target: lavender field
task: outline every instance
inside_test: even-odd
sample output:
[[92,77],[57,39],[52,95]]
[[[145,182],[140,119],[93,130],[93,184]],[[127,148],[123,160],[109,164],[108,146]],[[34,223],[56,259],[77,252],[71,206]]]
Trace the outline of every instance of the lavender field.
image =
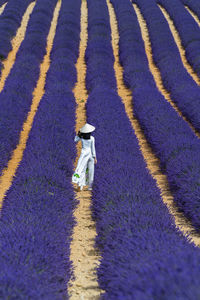
[[[200,2],[196,0],[115,0],[0,0],[0,178],[0,299],[61,300],[65,299],[146,300],[200,300],[200,89]],[[71,179],[82,145],[75,145],[74,138],[77,132],[86,122],[95,125],[94,135],[98,162],[95,166],[94,185],[92,191],[77,191]]]

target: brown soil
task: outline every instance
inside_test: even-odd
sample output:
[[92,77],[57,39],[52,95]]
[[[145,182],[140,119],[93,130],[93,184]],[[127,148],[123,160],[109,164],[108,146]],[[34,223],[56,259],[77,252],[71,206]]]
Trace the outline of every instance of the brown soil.
[[197,15],[191,10],[190,9],[189,7],[185,6],[185,7],[191,15],[195,20],[198,25],[200,26],[200,21]]
[[0,8],[0,16],[2,14],[7,4],[7,2],[3,4]]
[[153,59],[151,43],[150,40],[146,23],[137,5],[133,3],[133,6],[137,15],[138,21],[140,26],[141,32],[145,47],[145,49],[149,65],[149,68],[154,78],[156,85],[158,89],[164,97],[171,105],[175,110],[190,127],[192,129],[196,136],[200,138],[200,134],[186,118],[187,117],[184,117],[182,113],[177,106],[172,100],[170,96],[170,93],[165,89],[163,84],[161,75],[159,70],[156,66]]
[[185,68],[189,74],[197,84],[198,85],[200,85],[200,79],[196,73],[194,71],[191,66],[188,62],[185,53],[185,51],[182,45],[180,36],[179,35],[174,24],[172,19],[170,17],[166,10],[160,5],[158,5],[162,12],[164,16],[167,21],[174,39],[175,42],[179,50],[180,55],[182,60],[182,62]]
[[12,49],[9,53],[7,59],[2,62],[3,64],[3,68],[0,80],[0,93],[3,89],[5,84],[5,82],[14,64],[16,57],[17,52],[21,44],[24,39],[28,22],[31,14],[35,5],[35,2],[32,2],[28,7],[22,19],[21,25],[18,29],[16,35],[12,40],[11,45],[12,43]]
[[[179,213],[174,201],[173,197],[170,191],[168,183],[167,178],[161,171],[159,165],[160,163],[158,158],[154,154],[146,139],[138,121],[133,115],[132,96],[131,90],[127,89],[124,84],[123,79],[123,69],[119,62],[119,46],[118,48],[119,40],[119,35],[117,25],[116,17],[112,6],[109,0],[107,0],[109,11],[111,23],[112,37],[112,42],[115,59],[114,65],[116,76],[118,89],[118,93],[122,100],[125,106],[125,110],[133,128],[137,137],[140,148],[148,169],[153,178],[156,180],[157,185],[160,190],[161,196],[163,201],[167,207],[174,220],[177,227],[182,233],[184,236],[189,234],[189,238],[196,246],[200,247],[200,236],[195,234],[194,233],[194,229],[189,222],[182,213]],[[140,20],[140,24],[144,31],[145,24]],[[157,74],[153,75],[157,77]]]
[[[75,185],[74,186],[76,197],[79,201],[79,202],[74,212],[77,224],[75,226],[73,232],[70,250],[71,251],[70,258],[73,264],[74,276],[69,282],[68,289],[70,299],[99,299],[100,293],[101,295],[103,291],[99,289],[97,280],[96,269],[99,264],[100,256],[97,249],[94,246],[94,242],[96,234],[96,228],[95,223],[92,219],[90,205],[91,207],[91,192],[86,191],[86,187],[80,192],[76,192]],[[87,44],[87,4],[85,0],[83,0],[81,7],[81,28],[79,54],[76,66],[78,76],[76,85],[73,91],[75,96],[77,106],[76,109],[76,133],[86,122],[86,115],[85,106],[88,96],[85,84],[86,71],[85,58],[85,52]],[[77,156],[74,165],[74,170],[77,163],[79,155],[80,157],[81,145],[80,141],[77,145]]]
[[12,156],[8,164],[7,168],[4,169],[1,177],[0,178],[0,208],[2,207],[4,196],[5,198],[6,193],[10,187],[12,183],[13,178],[20,163],[22,159],[24,150],[26,146],[27,141],[33,122],[40,101],[44,93],[44,89],[46,77],[46,74],[49,68],[50,64],[50,53],[52,48],[57,22],[58,17],[61,4],[61,1],[58,1],[51,24],[49,34],[47,39],[47,43],[46,54],[42,63],[40,66],[40,76],[35,89],[33,93],[33,98],[32,102],[31,109],[28,114],[27,118],[23,125],[23,129],[21,132],[18,146],[16,148],[13,152]]

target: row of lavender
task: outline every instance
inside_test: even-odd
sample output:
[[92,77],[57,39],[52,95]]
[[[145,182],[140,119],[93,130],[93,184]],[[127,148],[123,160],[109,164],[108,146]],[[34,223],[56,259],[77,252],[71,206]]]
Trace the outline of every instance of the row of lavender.
[[[0,18],[0,59],[1,61],[6,58],[8,54],[12,49],[11,40],[15,35],[19,26],[20,26],[22,18],[28,6],[32,1],[32,0],[25,1],[23,0],[10,0],[7,4]],[[2,66],[1,64],[1,68],[2,70]]]
[[157,2],[165,8],[169,14],[174,23],[175,26],[180,36],[182,44],[184,48],[186,55],[187,58],[189,62],[192,66],[195,72],[200,76],[200,57],[199,53],[200,43],[200,32],[199,27],[195,20],[185,8],[181,1],[177,0],[173,1],[173,5],[171,5],[171,1],[169,0],[157,0]]
[[[164,86],[170,94],[172,99],[176,104],[187,119],[193,125],[196,130],[200,131],[200,109],[198,109],[200,101],[200,94],[199,96],[200,89],[186,70],[183,65],[178,49],[166,20],[159,8],[154,1],[145,1],[133,1],[141,8],[143,16],[147,24],[152,47],[154,61],[156,65],[160,70]],[[189,15],[187,22],[188,23],[195,26],[187,26],[188,28],[186,32],[181,35],[185,36],[191,36],[191,39],[197,40],[197,36],[198,34],[200,39],[200,32],[197,25],[191,16]],[[195,54],[190,46],[196,43],[192,43],[188,44],[188,50],[193,60],[198,62],[196,53],[198,52],[198,46]],[[166,6],[167,1],[163,0],[157,1],[164,6]],[[177,17],[182,18],[181,10]],[[158,24],[160,29],[158,34],[157,28]],[[185,12],[185,9],[181,3],[180,4]],[[178,0],[174,2],[178,4]],[[174,8],[176,5],[173,5],[173,10]],[[187,10],[185,13],[188,14]]]
[[4,0],[0,0],[0,6],[1,6],[7,2],[8,4],[9,0],[8,1]]
[[23,125],[31,106],[33,96],[32,94],[40,74],[40,64],[46,52],[47,37],[57,0],[50,1],[50,4],[48,0],[38,0],[29,21],[25,38],[21,45],[17,55],[15,63],[7,79],[3,90],[0,96],[1,109],[0,112],[0,138],[1,142],[0,149],[0,154],[1,158],[0,163],[0,174],[7,164],[7,163],[11,156],[11,152],[16,148]]
[[[199,275],[198,263],[200,262],[200,251],[187,242],[185,238],[177,231],[171,216],[163,203],[155,183],[147,169],[140,151],[137,140],[130,123],[125,113],[123,104],[116,91],[116,83],[114,75],[113,64],[114,59],[111,44],[109,17],[106,5],[106,1],[88,0],[88,24],[89,28],[88,45],[86,53],[87,71],[87,86],[90,91],[87,103],[87,113],[88,121],[96,126],[96,145],[98,157],[95,174],[95,183],[92,196],[92,213],[97,225],[97,233],[96,244],[99,248],[102,256],[101,263],[98,269],[98,276],[100,287],[106,291],[101,299],[143,299],[194,299],[198,297]],[[137,34],[133,26],[134,16],[130,1],[112,0],[116,11],[120,29],[123,33],[121,39],[121,56],[125,56],[125,50],[130,53],[129,62],[140,63],[132,47],[138,39],[139,28],[136,24]],[[136,71],[132,70],[134,79],[137,83],[135,76],[142,78]]]
[[[76,81],[76,70],[74,65],[77,59],[79,46],[80,24],[80,0],[62,1],[54,43],[51,55],[51,65],[47,77],[45,94],[40,103],[22,160],[17,172],[15,180],[4,201],[0,222],[0,299],[11,299],[68,299],[67,288],[67,282],[72,275],[72,267],[69,258],[69,252],[72,230],[75,223],[73,212],[76,202],[71,181],[73,166],[73,159],[77,153],[73,140],[75,121],[75,100],[71,91]],[[45,10],[46,14],[51,5],[51,1],[47,0]]]
[[200,20],[200,2],[195,0],[181,0],[181,1],[184,5],[190,9],[191,9],[191,11],[197,15]]
[[[125,70],[124,78],[127,85],[132,89],[134,97],[134,111],[148,140],[152,147],[155,153],[160,159],[162,169],[167,175],[171,190],[174,196],[174,199],[180,208],[191,221],[198,232],[200,229],[200,212],[199,201],[200,183],[199,179],[200,165],[200,142],[188,125],[175,111],[171,106],[158,91],[149,69],[143,42],[136,15],[132,7],[132,31],[137,37],[137,42],[128,42],[127,38],[121,33],[123,29],[119,28],[121,36],[120,43],[120,58]],[[162,35],[164,31],[163,21],[159,17],[161,12],[153,0],[135,0],[134,2],[138,5],[147,21],[150,32],[150,37],[154,36],[155,38]],[[166,45],[160,53],[161,61],[165,61]],[[160,29],[159,34],[157,30],[158,24]],[[131,32],[128,38],[131,39]],[[158,38],[155,44],[158,45]],[[186,81],[182,81],[183,86]],[[170,53],[170,47],[167,51]],[[156,50],[153,48],[154,54]]]
[[[172,99],[178,106],[186,117],[199,132],[200,130],[200,113],[198,108],[199,106],[200,98],[199,94],[200,90],[196,83],[192,79],[185,69],[181,61],[179,53],[167,23],[161,12],[158,9],[154,9],[154,15],[162,26],[162,34],[157,35],[155,31],[155,23],[151,22],[153,17],[148,13],[144,14],[146,21],[147,21],[153,47],[153,53],[156,64],[160,69],[165,87],[171,94]],[[200,61],[199,51],[200,41],[200,34],[199,27],[195,21],[184,7],[182,3],[178,0],[174,1],[173,8],[169,1],[165,0],[158,0],[156,1],[165,8],[173,20],[181,38],[181,41],[185,51],[187,59],[197,74],[200,75],[200,69],[199,65]],[[168,51],[166,54],[166,48]]]

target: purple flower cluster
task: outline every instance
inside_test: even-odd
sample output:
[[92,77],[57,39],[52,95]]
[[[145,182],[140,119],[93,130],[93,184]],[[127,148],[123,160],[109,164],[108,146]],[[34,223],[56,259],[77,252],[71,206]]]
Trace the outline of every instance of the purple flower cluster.
[[200,20],[200,2],[195,0],[181,0],[181,1],[184,5],[189,7],[198,17]]
[[[87,85],[91,88],[87,103],[87,115],[89,123],[95,125],[96,147],[98,158],[98,163],[95,170],[95,178],[92,196],[92,213],[97,225],[96,245],[99,247],[102,257],[100,265],[97,271],[100,287],[105,290],[105,294],[100,298],[109,300],[124,299],[128,300],[171,299],[197,299],[199,294],[200,274],[198,266],[200,262],[200,250],[189,244],[175,227],[174,222],[162,200],[154,180],[150,175],[140,151],[136,137],[126,114],[121,100],[117,94],[113,68],[113,53],[111,47],[109,16],[105,0],[88,0],[89,28],[87,55]],[[125,60],[126,54],[129,54],[125,66],[132,68],[132,63],[137,64],[137,69],[129,69],[129,75],[135,83],[135,89],[139,89],[144,99],[147,95],[142,92],[149,86],[149,92],[154,102],[160,96],[154,86],[150,86],[153,80],[145,65],[146,60],[144,50],[140,43],[141,37],[136,17],[129,1],[113,0],[112,2],[116,10],[120,33],[120,49],[121,59]],[[144,85],[138,87],[140,81]],[[140,56],[145,60],[141,63]],[[141,81],[144,75],[145,81]],[[99,78],[96,82],[94,78]],[[133,44],[136,48],[132,48]]]
[[[200,109],[197,108],[200,107],[200,89],[184,67],[180,57],[179,51],[176,45],[168,24],[159,8],[156,4],[154,0],[146,1],[137,0],[132,2],[137,3],[141,10],[144,18],[147,23],[149,33],[152,46],[153,56],[156,65],[160,70],[164,86],[170,94],[172,99],[176,104],[187,119],[199,132],[200,130]],[[182,14],[180,14],[179,18],[182,18]],[[189,20],[193,21],[189,15]],[[160,29],[158,35],[158,25]],[[173,10],[175,5],[176,1],[173,5]]]
[[27,1],[21,0],[10,0],[6,6],[0,18],[0,46],[1,44],[0,51],[0,60],[2,60],[6,58],[8,54],[12,49],[11,41],[12,39],[15,35],[19,26],[20,26],[23,15],[28,6],[32,1],[30,0],[25,0]]
[[11,156],[11,151],[13,151],[19,140],[20,133],[24,122],[26,118],[31,105],[33,96],[32,93],[36,85],[40,72],[40,64],[46,52],[46,47],[47,37],[57,0],[52,0],[50,3],[49,0],[38,0],[31,16],[28,26],[25,38],[21,45],[17,55],[15,63],[7,79],[3,90],[0,96],[1,109],[0,112],[0,138],[1,142],[0,149],[0,173],[2,172]]
[[198,24],[196,22],[190,14],[184,7],[180,0],[177,0],[173,1],[173,6],[170,1],[171,0],[157,0],[157,4],[158,3],[164,7],[170,16],[173,21],[176,28],[180,36],[182,45],[183,45],[186,55],[188,61],[191,65],[196,73],[200,76],[200,56],[199,52],[200,46],[200,33]]
[[[112,50],[112,46],[110,42],[110,33],[111,35],[110,27],[107,27],[105,23],[106,10],[104,0],[102,3],[98,2],[98,7],[102,13],[100,15],[98,12],[97,5],[97,1],[89,1],[88,3],[89,9],[96,12],[93,14],[88,14],[88,22],[90,26],[88,28],[88,34],[90,38],[86,51],[85,59],[87,64],[86,85],[87,89],[89,92],[98,86],[105,85],[105,84],[112,88],[116,88],[116,81],[114,75],[114,71],[112,67],[114,62],[114,58]],[[99,70],[95,73],[94,77],[94,70]],[[106,64],[104,63],[104,59],[106,60]],[[101,57],[103,52],[103,58]]]
[[[200,229],[200,209],[199,204],[200,182],[200,142],[188,125],[175,111],[169,103],[164,98],[157,89],[152,75],[149,70],[144,45],[141,34],[136,15],[132,7],[130,21],[122,22],[118,18],[120,35],[120,59],[124,67],[124,76],[126,84],[131,87],[134,96],[133,101],[135,115],[138,119],[147,139],[161,163],[162,171],[166,173],[174,199],[179,207],[190,220],[198,232]],[[148,26],[151,27],[150,37],[152,37],[154,28],[158,45],[158,35],[162,36],[166,24],[160,21],[159,17],[161,13],[154,1],[135,0],[147,20],[148,16]],[[163,47],[160,52],[160,61],[164,61],[167,53],[171,53],[171,58],[173,54],[170,51],[170,47],[166,48],[160,40],[159,44]],[[124,31],[125,24],[127,26],[126,33]],[[158,25],[160,29],[159,34],[157,30]],[[181,84],[184,87],[185,80]]]
[[[0,299],[43,299],[54,300],[68,299],[67,288],[67,283],[72,273],[72,267],[69,258],[69,250],[71,239],[72,229],[75,223],[73,211],[77,203],[71,183],[71,179],[73,168],[73,160],[76,154],[76,149],[73,141],[75,121],[75,100],[71,90],[76,80],[76,70],[74,64],[78,56],[80,29],[80,0],[62,2],[51,58],[51,65],[47,77],[45,94],[40,103],[22,160],[17,172],[16,177],[4,201],[0,221]],[[50,1],[45,11],[51,6]]]
[[0,0],[0,6],[1,6],[5,3],[9,1],[5,0]]

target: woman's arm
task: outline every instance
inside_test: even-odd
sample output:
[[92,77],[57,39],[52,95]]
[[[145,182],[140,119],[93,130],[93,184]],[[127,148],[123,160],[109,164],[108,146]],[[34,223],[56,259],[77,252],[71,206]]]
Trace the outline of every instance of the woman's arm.
[[91,149],[92,155],[95,161],[95,165],[97,162],[96,156],[95,143],[95,139],[96,138],[92,137]]
[[77,134],[74,139],[75,142],[79,142],[77,141],[81,140],[79,136]]

